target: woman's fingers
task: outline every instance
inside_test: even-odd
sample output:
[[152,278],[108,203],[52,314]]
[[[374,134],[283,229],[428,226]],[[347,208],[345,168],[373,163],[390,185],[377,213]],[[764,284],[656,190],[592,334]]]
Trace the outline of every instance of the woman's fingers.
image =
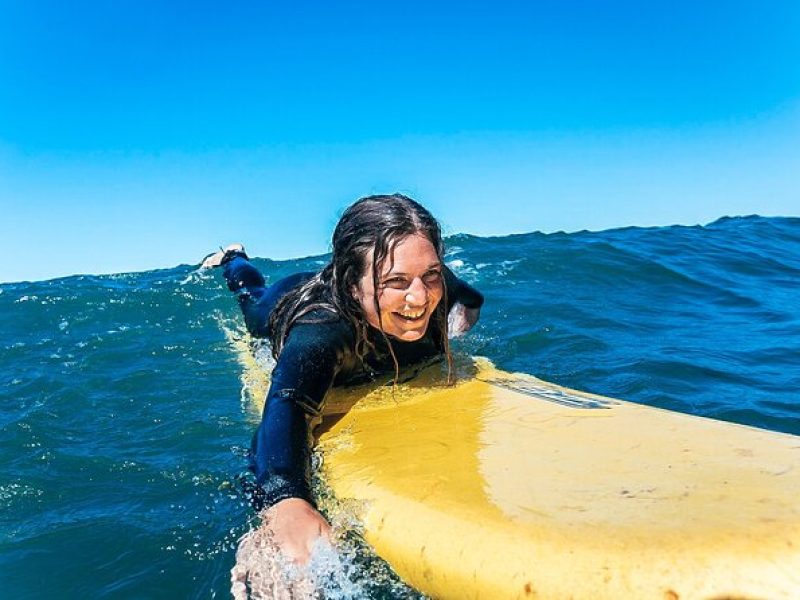
[[313,581],[303,572],[293,572],[287,568],[286,560],[274,541],[272,533],[265,522],[262,526],[245,534],[240,540],[236,555],[236,563],[231,572],[231,594],[235,600],[308,600],[315,598]]
[[330,540],[330,527],[326,520],[307,501],[297,498],[290,498],[280,502],[267,511],[265,517],[268,521],[268,526],[274,534],[275,543],[286,556],[297,563],[303,565],[308,562],[315,544],[320,537]]
[[241,537],[236,556],[236,564],[231,571],[231,590],[234,600],[283,600],[311,598],[315,597],[313,579],[303,570],[293,573],[287,569],[286,558],[299,565],[307,565],[318,543],[330,543],[331,527],[324,518],[308,502],[298,499],[287,499],[277,504],[264,513],[262,525]]

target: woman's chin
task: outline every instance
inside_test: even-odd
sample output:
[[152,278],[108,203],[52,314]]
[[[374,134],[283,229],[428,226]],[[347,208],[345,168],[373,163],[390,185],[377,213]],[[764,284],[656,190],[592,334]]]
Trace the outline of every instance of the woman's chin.
[[415,331],[408,331],[401,334],[402,335],[397,335],[393,336],[401,341],[408,342],[412,342],[417,341],[423,337],[425,332],[423,331],[419,332]]
[[420,320],[420,323],[407,322],[401,317],[392,315],[392,331],[387,331],[388,334],[401,341],[410,342],[416,341],[424,337],[427,330],[429,319],[427,318]]

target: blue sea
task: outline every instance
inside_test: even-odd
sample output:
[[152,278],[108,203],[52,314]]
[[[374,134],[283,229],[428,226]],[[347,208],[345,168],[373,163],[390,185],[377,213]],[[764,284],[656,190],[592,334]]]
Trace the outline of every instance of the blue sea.
[[[0,598],[228,598],[237,539],[248,530],[253,514],[238,484],[255,421],[242,387],[242,367],[225,332],[241,326],[238,309],[217,272],[200,272],[191,264],[147,272],[0,284]],[[537,233],[488,238],[459,235],[449,237],[447,261],[457,273],[483,291],[487,299],[479,326],[454,344],[457,352],[487,356],[503,369],[526,372],[566,386],[664,408],[800,435],[800,218],[724,217],[706,226],[615,229],[601,232]],[[320,268],[325,256],[289,261],[256,260],[271,281],[295,271]],[[353,590],[368,590],[375,567],[351,560],[346,575],[354,581]],[[385,585],[386,598],[415,596],[398,584]]]

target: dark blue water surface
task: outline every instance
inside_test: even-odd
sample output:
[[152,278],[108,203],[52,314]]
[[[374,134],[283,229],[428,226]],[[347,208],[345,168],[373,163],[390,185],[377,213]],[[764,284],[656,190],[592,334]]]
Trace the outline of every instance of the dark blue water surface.
[[[235,482],[255,423],[241,398],[241,367],[220,323],[238,320],[237,308],[217,273],[198,273],[192,266],[148,272],[106,276],[77,276],[43,282],[0,284],[0,598],[227,598],[236,540],[246,529],[250,510]],[[448,239],[448,261],[456,272],[485,292],[487,300],[479,327],[455,345],[460,352],[487,356],[503,369],[527,372],[562,385],[652,405],[800,435],[800,218],[724,218],[704,227],[630,228],[600,232],[516,235],[489,239],[460,235]],[[257,261],[271,280],[294,271],[320,268],[320,257],[292,261]]]

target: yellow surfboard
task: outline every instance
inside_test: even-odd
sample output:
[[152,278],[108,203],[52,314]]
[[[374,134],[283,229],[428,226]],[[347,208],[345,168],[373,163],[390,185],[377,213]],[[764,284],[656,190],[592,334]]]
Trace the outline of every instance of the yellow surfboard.
[[327,483],[337,497],[361,500],[366,539],[407,582],[435,598],[655,598],[800,598],[800,438],[628,403],[565,389],[529,376],[502,372],[479,359],[455,387],[444,387],[439,366],[397,389],[355,390],[331,394],[331,412],[338,403],[349,410],[338,418],[334,413],[319,440]]
[[526,375],[502,372],[482,358],[459,365],[459,383],[446,387],[441,365],[431,366],[405,384],[331,390],[325,418],[317,430],[325,482],[336,497],[358,507],[366,539],[406,582],[434,598],[649,599],[800,599],[800,437],[792,436],[658,409],[566,389]]

